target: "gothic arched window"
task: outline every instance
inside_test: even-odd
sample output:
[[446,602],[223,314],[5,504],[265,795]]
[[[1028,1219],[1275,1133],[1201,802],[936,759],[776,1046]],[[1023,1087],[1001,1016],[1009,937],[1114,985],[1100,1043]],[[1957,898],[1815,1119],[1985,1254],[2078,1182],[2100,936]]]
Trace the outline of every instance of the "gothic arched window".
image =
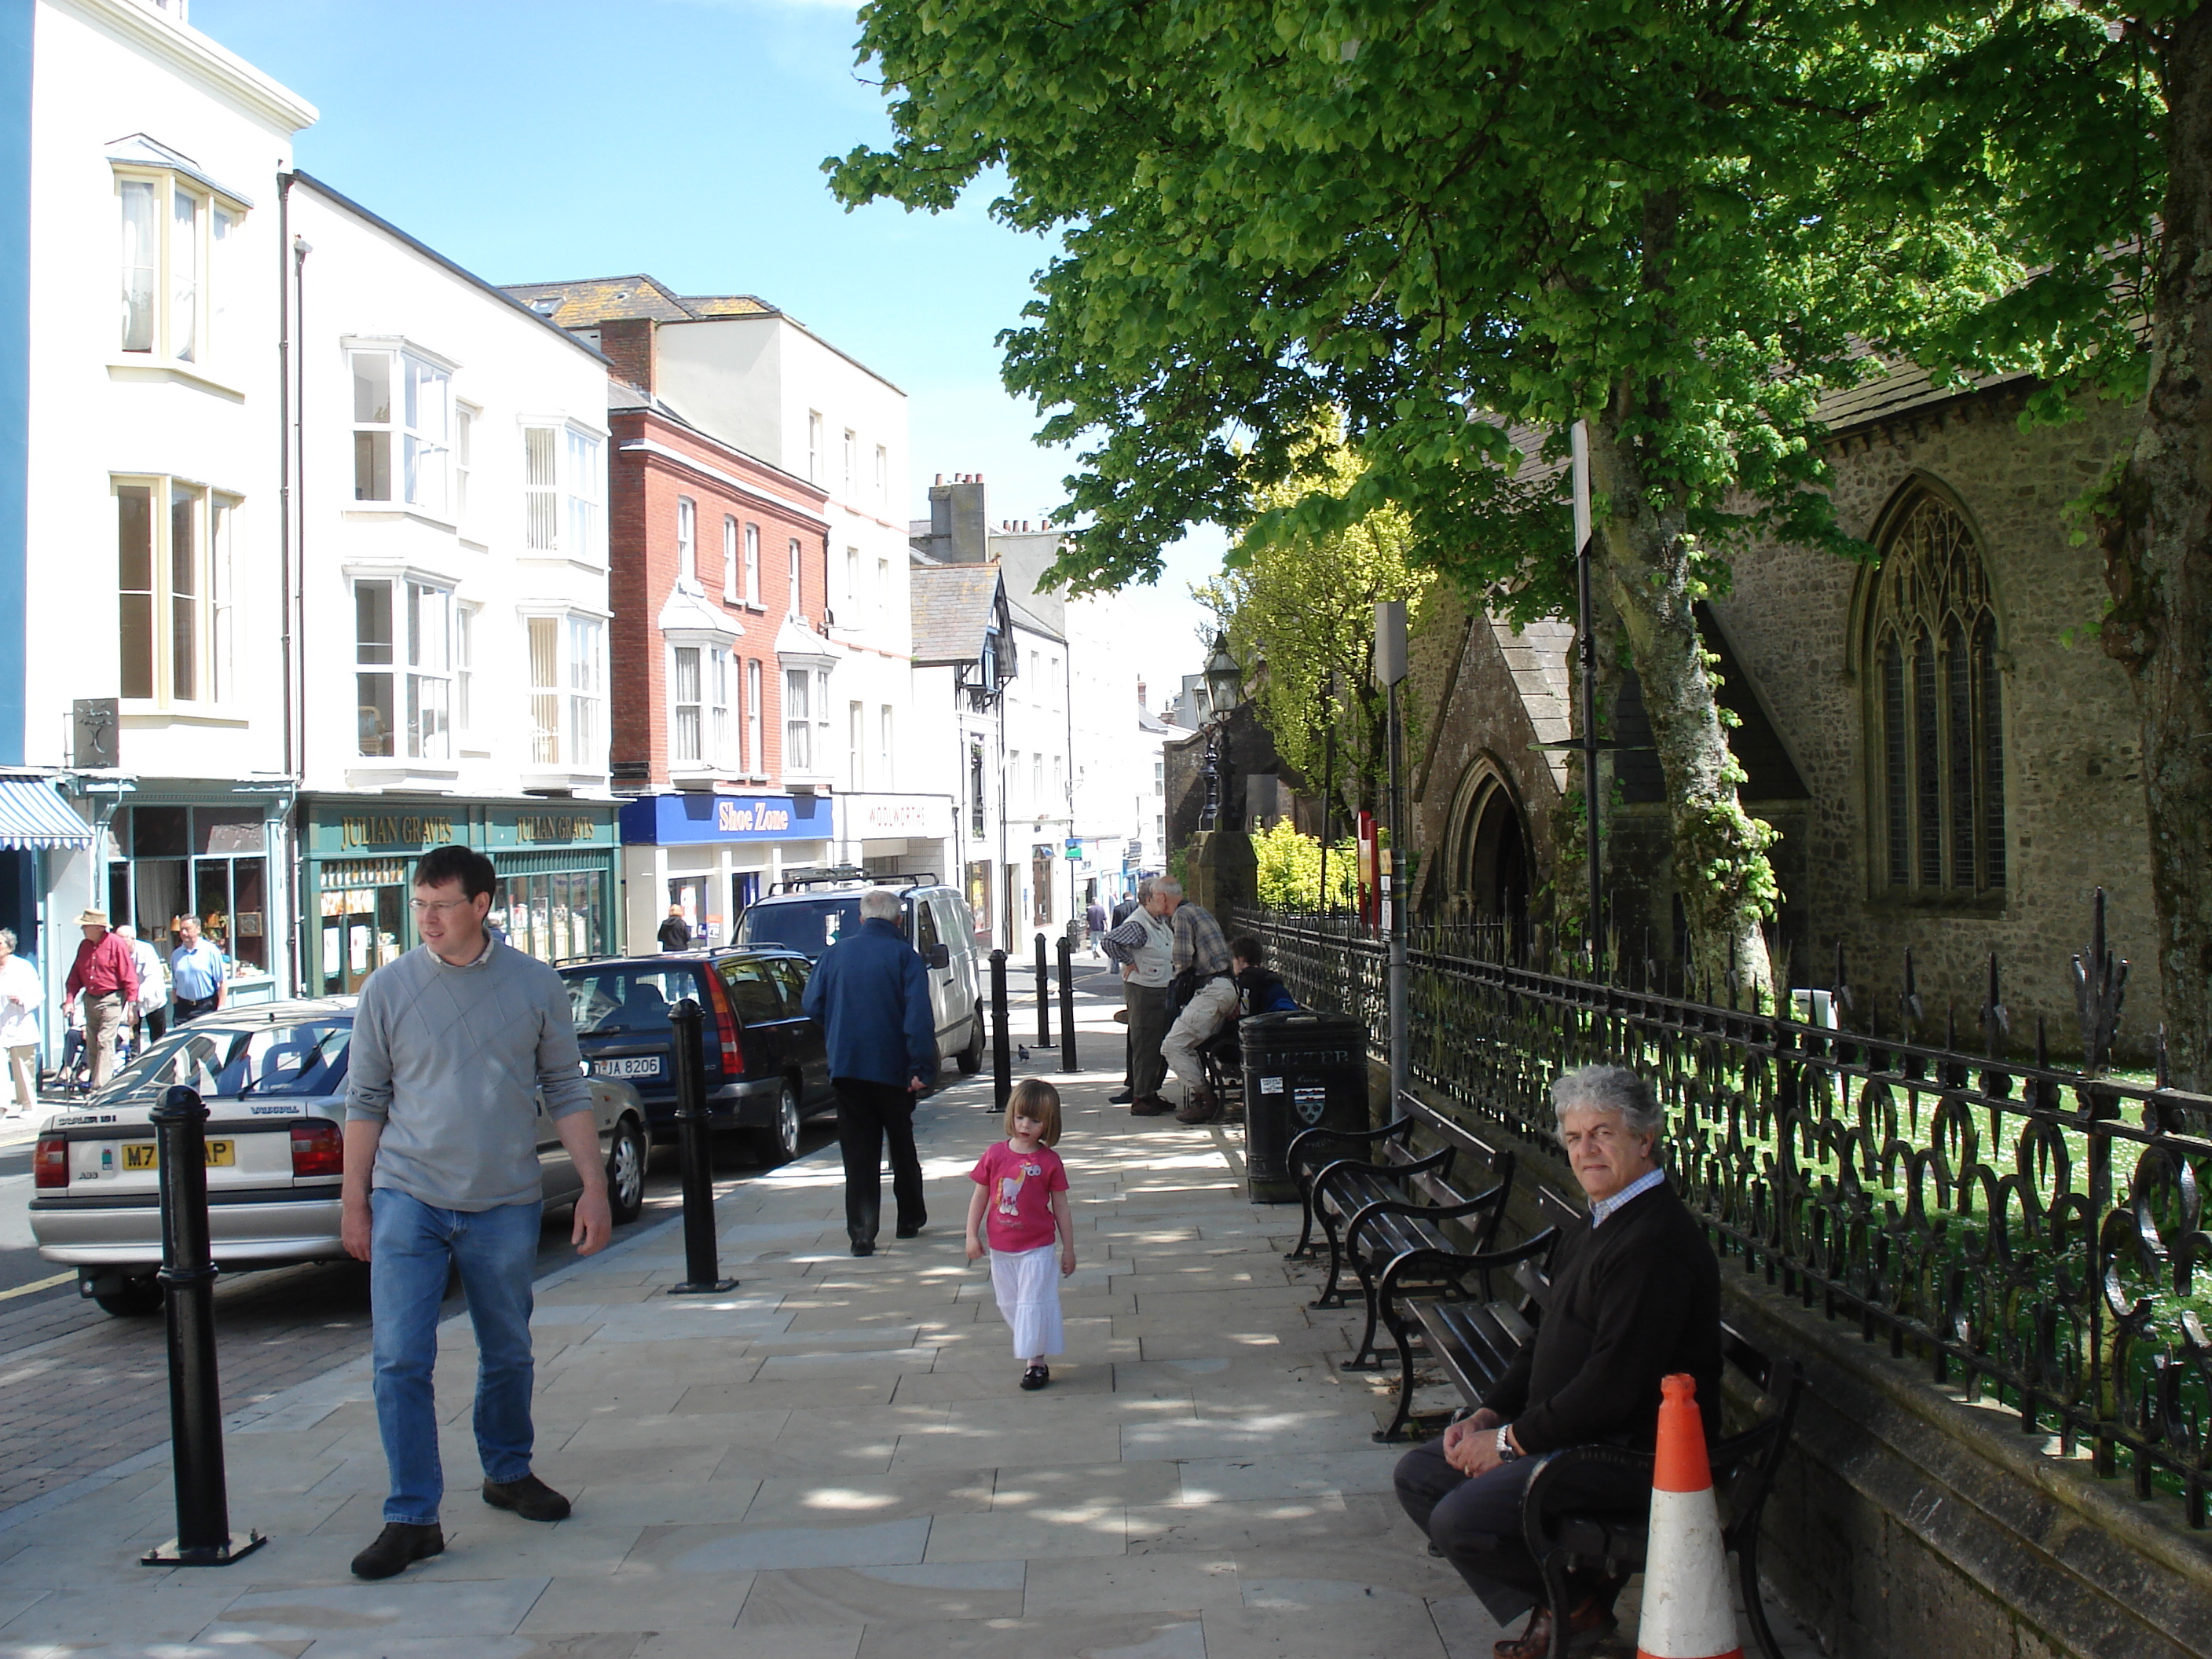
[[1869,611],[1869,655],[1873,696],[1868,726],[1872,740],[1876,884],[1896,894],[1930,897],[2001,892],[2006,883],[2002,699],[1996,617],[1983,559],[1972,532],[1955,507],[1933,493],[1923,493],[1897,520],[1882,550]]

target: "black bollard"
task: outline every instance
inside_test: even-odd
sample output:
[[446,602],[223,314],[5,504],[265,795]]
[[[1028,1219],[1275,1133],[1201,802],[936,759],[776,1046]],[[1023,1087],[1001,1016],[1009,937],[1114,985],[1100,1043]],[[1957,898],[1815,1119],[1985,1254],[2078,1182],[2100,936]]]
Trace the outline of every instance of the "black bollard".
[[1035,935],[1035,980],[1038,1027],[1037,1042],[1040,1048],[1049,1048],[1052,1040],[1051,1031],[1050,991],[1046,939],[1042,933]]
[[217,1271],[212,1261],[207,1200],[205,1124],[210,1114],[197,1091],[174,1085],[151,1114],[157,1141],[163,1261],[158,1277],[164,1291],[177,1535],[139,1559],[143,1565],[220,1566],[243,1558],[267,1541],[257,1530],[235,1538],[229,1526],[212,1295]]
[[1003,1112],[1011,1093],[1011,1046],[1007,985],[1007,958],[1006,951],[995,948],[990,954],[993,1060],[995,1108]]
[[686,1265],[685,1280],[670,1288],[670,1295],[719,1294],[736,1288],[738,1280],[720,1277],[710,1164],[711,1150],[704,1087],[703,1012],[696,999],[681,999],[670,1011],[682,1184]]
[[1073,941],[1065,934],[1058,940],[1058,965],[1061,1031],[1061,1070],[1074,1073],[1079,1068],[1076,1049],[1076,1036],[1073,1021],[1073,998],[1072,965]]

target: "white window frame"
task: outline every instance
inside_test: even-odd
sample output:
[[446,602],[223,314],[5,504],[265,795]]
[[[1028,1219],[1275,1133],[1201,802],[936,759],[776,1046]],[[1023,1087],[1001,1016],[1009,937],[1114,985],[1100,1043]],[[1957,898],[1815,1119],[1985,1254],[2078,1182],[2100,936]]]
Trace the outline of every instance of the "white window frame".
[[[575,422],[543,417],[526,417],[518,422],[523,450],[524,556],[565,558],[581,568],[597,572],[606,563],[605,514],[605,434]],[[532,455],[533,434],[542,434],[548,465],[538,468]]]
[[474,730],[475,643],[482,608],[480,604],[456,603],[453,613],[453,729],[458,735]]
[[875,495],[878,502],[887,502],[889,499],[889,461],[887,447],[878,444],[875,448]]
[[[453,641],[455,596],[453,586],[412,570],[353,574],[349,585],[354,612],[354,669],[356,685],[355,756],[364,758],[449,761],[454,755]],[[362,603],[366,589],[382,589],[390,639],[371,644],[360,632]],[[374,707],[388,711],[388,722],[380,746],[374,746],[360,715]],[[381,699],[368,696],[372,686],[381,682]]]
[[794,537],[787,538],[787,617],[799,618],[804,616],[803,591],[804,550],[801,540]]
[[813,727],[811,702],[814,671],[808,668],[787,667],[783,671],[783,695],[782,713],[784,726],[782,768],[783,773],[811,775],[815,771],[812,739]]
[[859,448],[857,433],[852,428],[844,428],[842,442],[843,477],[843,498],[848,501],[855,499],[859,483],[858,471]]
[[759,526],[748,522],[744,527],[743,603],[755,611],[763,611],[761,543]]
[[[409,510],[449,526],[459,526],[451,495],[452,447],[457,405],[453,389],[453,362],[402,339],[349,337],[344,341],[349,416],[355,450],[352,508]],[[363,407],[362,372],[374,363],[386,385],[381,419]],[[364,465],[380,441],[383,456],[380,481],[371,461],[364,479]]]
[[676,551],[677,555],[677,575],[679,581],[697,581],[696,503],[690,496],[678,496],[677,503]]
[[[522,625],[530,751],[525,769],[562,771],[573,775],[605,774],[605,670],[606,619],[604,614],[570,606],[531,606],[517,610]],[[544,677],[539,675],[540,662],[529,638],[534,625],[543,623],[552,631],[552,653]]]
[[699,644],[680,644],[672,641],[668,647],[668,688],[669,707],[668,754],[671,771],[705,770],[708,765],[704,692],[708,672],[704,662],[711,648]]
[[763,779],[767,775],[763,705],[764,677],[762,659],[753,657],[745,663],[744,690],[744,764],[747,776]]
[[[171,475],[118,474],[110,477],[116,533],[118,694],[127,708],[137,713],[183,708],[209,713],[234,705],[236,699],[237,516],[243,496]],[[147,492],[146,586],[125,586],[123,580],[123,498],[127,489]],[[142,601],[147,684],[143,695],[132,695],[122,678],[132,650],[124,638],[133,598]],[[179,525],[189,544],[179,560]]]
[[453,439],[452,451],[452,516],[454,523],[465,534],[470,520],[469,489],[473,467],[472,459],[476,424],[482,416],[482,410],[474,404],[456,401],[453,409]]
[[[114,170],[118,291],[123,305],[114,351],[118,362],[148,366],[184,366],[184,372],[201,375],[235,354],[218,320],[227,319],[237,229],[248,210],[246,204],[209,185],[169,168],[117,165]],[[150,211],[150,246],[136,247],[126,204],[139,190]],[[143,294],[143,344],[133,344],[131,298],[134,291]],[[180,205],[189,208],[188,246],[178,247],[177,210]],[[132,271],[146,272],[143,284],[133,281]]]
[[738,520],[732,514],[724,517],[722,594],[724,604],[733,605],[740,602],[740,532]]
[[867,787],[864,781],[866,770],[866,705],[860,701],[848,701],[848,754],[849,775],[848,787],[856,793]]
[[808,482],[819,484],[822,481],[823,434],[823,418],[820,411],[810,410],[807,416],[806,453]]
[[562,638],[567,656],[564,666],[568,689],[566,738],[569,747],[571,771],[604,773],[606,769],[605,721],[604,718],[605,649],[605,627],[603,618],[571,611],[568,614]]
[[860,550],[857,546],[848,545],[846,550],[847,598],[850,613],[848,622],[848,626],[857,623],[866,611],[860,578]]
[[887,791],[895,788],[895,763],[896,749],[895,705],[880,704],[878,753],[876,772],[878,790]]

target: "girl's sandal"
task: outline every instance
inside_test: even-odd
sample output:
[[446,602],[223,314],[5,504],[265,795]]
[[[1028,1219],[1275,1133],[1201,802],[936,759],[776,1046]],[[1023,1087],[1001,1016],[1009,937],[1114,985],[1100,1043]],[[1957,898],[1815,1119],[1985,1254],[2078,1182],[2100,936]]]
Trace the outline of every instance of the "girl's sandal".
[[1049,1381],[1048,1369],[1042,1364],[1029,1366],[1023,1373],[1019,1385],[1023,1390],[1035,1390],[1043,1389]]

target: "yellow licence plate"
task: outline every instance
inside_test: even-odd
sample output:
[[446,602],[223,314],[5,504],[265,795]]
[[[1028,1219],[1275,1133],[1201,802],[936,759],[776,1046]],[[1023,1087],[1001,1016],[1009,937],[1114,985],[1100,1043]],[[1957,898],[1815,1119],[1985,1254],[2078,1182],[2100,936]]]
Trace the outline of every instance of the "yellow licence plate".
[[[127,1143],[124,1146],[122,1168],[127,1171],[158,1169],[158,1147],[156,1143]],[[205,1144],[205,1164],[210,1167],[234,1165],[234,1143],[228,1139],[210,1139]]]

